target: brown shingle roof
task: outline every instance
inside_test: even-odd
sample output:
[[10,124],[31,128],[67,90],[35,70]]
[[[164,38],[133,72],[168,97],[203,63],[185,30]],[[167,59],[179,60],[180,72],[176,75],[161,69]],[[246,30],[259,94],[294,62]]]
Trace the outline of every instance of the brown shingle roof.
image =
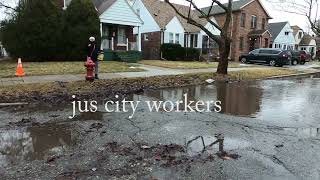
[[299,32],[298,31],[302,30],[299,26],[295,25],[296,26],[291,26],[291,27],[293,31],[294,36],[297,36],[295,35]]
[[299,45],[309,45],[311,41],[311,40],[315,39],[313,37],[307,34],[305,34],[302,39]]
[[[179,20],[184,28],[186,32],[199,32],[202,30],[201,29],[195,26],[190,24],[184,19],[178,15],[170,5],[163,1],[155,0],[143,0],[143,2],[145,6],[153,17],[161,29],[165,29],[166,25],[176,16]],[[186,16],[188,16],[189,11],[189,7],[187,6],[175,4],[174,5],[180,12]],[[198,22],[199,22],[203,25],[207,25],[207,21],[204,19],[200,19],[196,12],[195,11],[191,11],[191,17]]]

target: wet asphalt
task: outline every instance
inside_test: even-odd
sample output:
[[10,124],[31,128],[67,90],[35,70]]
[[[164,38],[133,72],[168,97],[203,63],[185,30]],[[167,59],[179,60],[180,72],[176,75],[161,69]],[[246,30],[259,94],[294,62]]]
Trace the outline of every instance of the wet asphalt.
[[[122,113],[107,113],[102,110],[104,106],[99,106],[99,112],[78,114],[73,120],[68,119],[72,111],[71,103],[55,107],[51,107],[47,105],[30,105],[18,107],[8,107],[0,109],[0,173],[4,179],[185,179],[293,179],[320,179],[320,78],[312,78],[225,83],[150,91],[132,95],[130,99],[136,101],[172,101],[181,100],[184,94],[188,94],[189,100],[199,101],[218,100],[222,102],[222,113],[208,112],[183,113],[169,112],[149,112],[148,108],[144,103],[140,106],[132,119],[128,118],[132,112]],[[221,156],[218,144],[210,145],[216,141],[218,135],[222,135],[224,139],[223,144],[224,151],[231,156]]]

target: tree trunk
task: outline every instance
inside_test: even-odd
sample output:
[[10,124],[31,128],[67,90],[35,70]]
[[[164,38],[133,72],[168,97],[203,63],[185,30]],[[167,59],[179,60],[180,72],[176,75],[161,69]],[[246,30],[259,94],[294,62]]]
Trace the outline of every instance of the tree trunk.
[[217,70],[217,74],[223,75],[227,75],[228,73],[228,60],[230,52],[230,44],[231,44],[229,40],[223,40],[223,41],[219,47],[219,51],[220,57],[219,64]]

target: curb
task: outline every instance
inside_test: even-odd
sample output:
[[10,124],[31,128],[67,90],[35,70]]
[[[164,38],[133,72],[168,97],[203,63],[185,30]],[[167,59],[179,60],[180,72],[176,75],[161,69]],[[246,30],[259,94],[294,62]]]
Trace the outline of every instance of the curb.
[[262,79],[258,79],[260,80],[279,79],[294,78],[292,77],[301,78],[308,77],[314,75],[320,75],[320,71],[317,72],[303,73],[302,73],[287,75],[279,76],[275,76],[269,77]]

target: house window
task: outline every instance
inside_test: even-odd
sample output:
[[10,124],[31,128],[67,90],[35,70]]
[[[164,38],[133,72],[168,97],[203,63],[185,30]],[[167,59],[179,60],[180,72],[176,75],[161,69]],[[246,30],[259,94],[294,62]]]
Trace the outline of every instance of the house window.
[[144,41],[149,41],[149,35],[148,34],[144,34]]
[[287,47],[287,45],[284,45],[283,48],[285,51]]
[[257,16],[252,15],[251,24],[251,28],[254,29],[257,27]]
[[169,33],[169,43],[174,43],[174,34],[173,33]]
[[275,48],[280,48],[281,50],[281,44],[275,44]]
[[299,33],[298,38],[301,39],[302,38],[302,34],[304,33],[300,32]]
[[289,35],[289,32],[285,32],[285,35]]
[[244,38],[242,37],[240,37],[240,43],[239,41],[240,45],[239,43],[239,49],[242,50],[243,50],[244,40]]
[[118,44],[127,44],[127,40],[126,36],[125,29],[124,27],[119,27],[118,30]]
[[241,27],[245,27],[246,15],[247,14],[243,13],[241,15],[240,21],[240,25]]
[[190,44],[191,42],[190,47],[194,48],[198,47],[198,34],[191,34],[190,39]]
[[262,20],[262,27],[261,27],[263,31],[265,29],[266,19],[264,17]]
[[180,34],[175,34],[175,42],[176,44],[180,44]]

